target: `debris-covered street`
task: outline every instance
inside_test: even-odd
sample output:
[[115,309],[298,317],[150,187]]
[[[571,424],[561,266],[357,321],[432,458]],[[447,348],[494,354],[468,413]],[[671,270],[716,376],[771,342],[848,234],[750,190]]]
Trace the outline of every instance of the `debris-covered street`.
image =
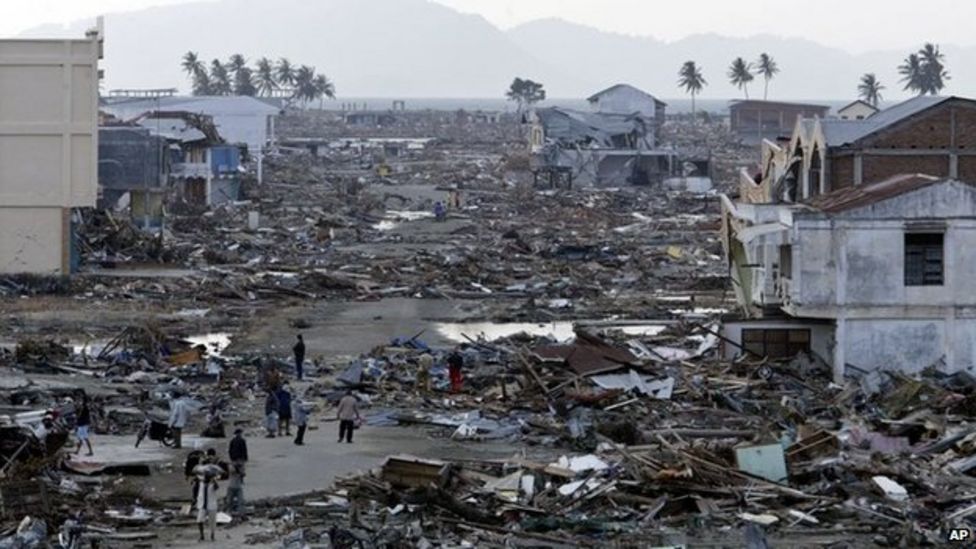
[[[845,106],[766,99],[779,65],[765,52],[755,66],[738,56],[727,74],[746,99],[698,108],[696,97],[708,83],[694,60],[680,65],[678,86],[690,95],[690,107],[676,107],[631,84],[615,84],[581,98],[552,100],[541,82],[517,76],[504,94],[505,109],[414,106],[412,100],[386,99],[381,107],[337,96],[334,82],[310,65],[234,54],[208,63],[193,49],[178,60],[191,95],[174,88],[103,89],[106,30],[101,17],[89,31],[69,38],[0,39],[0,76],[23,85],[0,84],[0,549],[107,547],[432,548],[935,547],[966,540],[976,525],[976,294],[973,219],[976,214],[976,100],[938,95],[948,78],[938,46],[929,42],[914,55],[917,97],[883,105],[875,74],[864,74],[858,100]],[[762,77],[762,99],[750,99],[746,86]]]

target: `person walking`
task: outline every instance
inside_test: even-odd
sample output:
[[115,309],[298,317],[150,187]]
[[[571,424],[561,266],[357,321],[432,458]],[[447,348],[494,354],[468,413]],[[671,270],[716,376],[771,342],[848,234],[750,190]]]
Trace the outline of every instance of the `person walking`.
[[216,519],[218,504],[217,494],[218,486],[215,473],[209,471],[200,475],[197,484],[197,491],[195,505],[197,512],[196,521],[199,527],[200,541],[205,541],[205,524],[209,524],[211,541],[215,540]]
[[464,361],[463,357],[457,348],[455,348],[447,360],[451,387],[451,393],[457,393],[461,391],[463,379],[462,376],[462,369]]
[[352,393],[352,389],[347,389],[346,393],[340,400],[337,407],[337,417],[339,421],[339,437],[338,442],[341,443],[345,437],[346,443],[352,443],[353,433],[356,426],[355,422],[361,419],[358,407],[358,401]]
[[295,398],[293,402],[293,417],[297,430],[296,437],[294,441],[295,445],[304,445],[304,436],[307,428],[309,408],[306,402],[300,398]]
[[292,395],[288,384],[284,383],[278,391],[276,395],[278,400],[278,436],[282,436],[282,429],[285,436],[290,436],[290,430],[292,414]]
[[77,420],[75,433],[77,440],[76,454],[80,453],[83,444],[87,446],[88,451],[86,456],[92,456],[93,452],[90,440],[91,414],[91,409],[87,395],[82,397],[81,406],[77,416]]
[[172,432],[174,437],[174,448],[178,449],[182,447],[182,431],[186,426],[189,420],[190,411],[188,404],[181,394],[175,392],[170,401],[170,413],[168,425]]
[[303,365],[305,357],[305,346],[302,334],[297,334],[297,341],[293,347],[294,358],[296,371],[296,377],[299,381],[303,380]]
[[243,466],[248,460],[248,452],[247,443],[243,435],[243,431],[240,427],[234,430],[234,436],[229,443],[228,452],[228,456],[233,464]]
[[266,438],[274,438],[278,430],[278,424],[279,402],[277,397],[275,388],[271,387],[268,391],[265,401],[264,411],[265,417],[265,426],[267,431]]

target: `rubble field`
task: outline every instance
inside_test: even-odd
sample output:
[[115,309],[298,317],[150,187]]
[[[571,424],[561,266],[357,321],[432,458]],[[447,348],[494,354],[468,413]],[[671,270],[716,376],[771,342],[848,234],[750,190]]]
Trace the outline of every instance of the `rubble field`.
[[[135,228],[124,211],[84,211],[80,223],[81,273],[69,279],[0,276],[0,547],[36,547],[59,532],[72,531],[105,547],[190,546],[196,535],[183,461],[191,448],[214,447],[225,461],[228,435],[240,427],[251,444],[243,512],[220,509],[217,547],[837,547],[942,545],[949,529],[971,525],[975,512],[976,429],[970,421],[976,381],[967,375],[869,376],[843,386],[830,383],[830,370],[812,356],[779,362],[748,354],[730,361],[719,321],[734,305],[722,253],[720,206],[716,195],[669,191],[656,187],[533,189],[523,140],[514,121],[462,127],[445,114],[409,117],[409,126],[368,132],[340,127],[322,113],[293,112],[278,121],[278,135],[299,138],[432,138],[424,146],[396,150],[331,146],[317,152],[286,146],[264,161],[265,183],[247,181],[244,200],[205,210],[174,201],[167,206],[163,231],[148,234]],[[709,160],[716,189],[733,189],[737,167],[756,164],[754,149],[738,144],[719,122],[672,121],[664,126],[665,141]],[[264,395],[284,381],[311,410],[308,446],[299,452],[287,437],[264,438]],[[191,409],[181,451],[151,440],[129,447],[148,420],[165,422],[176,399]],[[336,404],[347,390],[356,395],[365,420],[353,445],[334,444]],[[72,427],[82,397],[92,402],[94,456],[75,454]],[[296,380],[291,347],[300,332],[307,347],[304,380]],[[464,386],[453,391],[448,365],[452,352],[460,356]]]

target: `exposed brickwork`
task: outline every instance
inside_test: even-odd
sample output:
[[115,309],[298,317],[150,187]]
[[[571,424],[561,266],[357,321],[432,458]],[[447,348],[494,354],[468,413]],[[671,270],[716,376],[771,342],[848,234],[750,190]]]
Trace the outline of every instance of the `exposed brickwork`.
[[958,179],[976,184],[976,156],[960,156],[958,159]]
[[873,156],[865,155],[862,160],[863,182],[865,184],[881,181],[896,175],[919,173],[936,176],[949,176],[949,157],[948,152],[946,155],[932,156]]
[[884,130],[876,136],[865,139],[859,145],[864,148],[899,149],[938,149],[949,148],[951,144],[952,127],[950,106],[939,106],[911,120],[895,125],[892,129]]
[[843,156],[831,159],[829,163],[830,177],[828,184],[829,186],[828,191],[851,186],[854,184],[854,168],[853,157],[849,156]]

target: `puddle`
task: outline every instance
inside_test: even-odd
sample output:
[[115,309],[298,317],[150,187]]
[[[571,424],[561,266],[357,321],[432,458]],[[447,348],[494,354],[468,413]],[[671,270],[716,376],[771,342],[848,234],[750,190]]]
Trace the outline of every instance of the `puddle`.
[[547,336],[562,342],[571,340],[575,337],[573,329],[575,323],[602,331],[607,330],[620,330],[629,335],[642,336],[656,335],[667,327],[658,323],[636,324],[616,324],[601,322],[590,324],[584,321],[558,321],[545,323],[504,323],[482,322],[450,323],[439,323],[435,325],[436,332],[447,340],[460,343],[469,341],[464,336],[476,339],[482,338],[487,341],[491,341],[511,336],[518,333],[523,332],[533,336]]
[[382,220],[372,226],[374,229],[382,231],[389,231],[394,229],[404,222],[418,221],[424,219],[430,219],[434,217],[433,212],[423,211],[397,210],[388,210],[383,216]]
[[213,333],[190,336],[184,339],[194,345],[204,345],[210,355],[220,357],[222,352],[230,345],[232,336],[230,333],[217,332],[219,333]]

